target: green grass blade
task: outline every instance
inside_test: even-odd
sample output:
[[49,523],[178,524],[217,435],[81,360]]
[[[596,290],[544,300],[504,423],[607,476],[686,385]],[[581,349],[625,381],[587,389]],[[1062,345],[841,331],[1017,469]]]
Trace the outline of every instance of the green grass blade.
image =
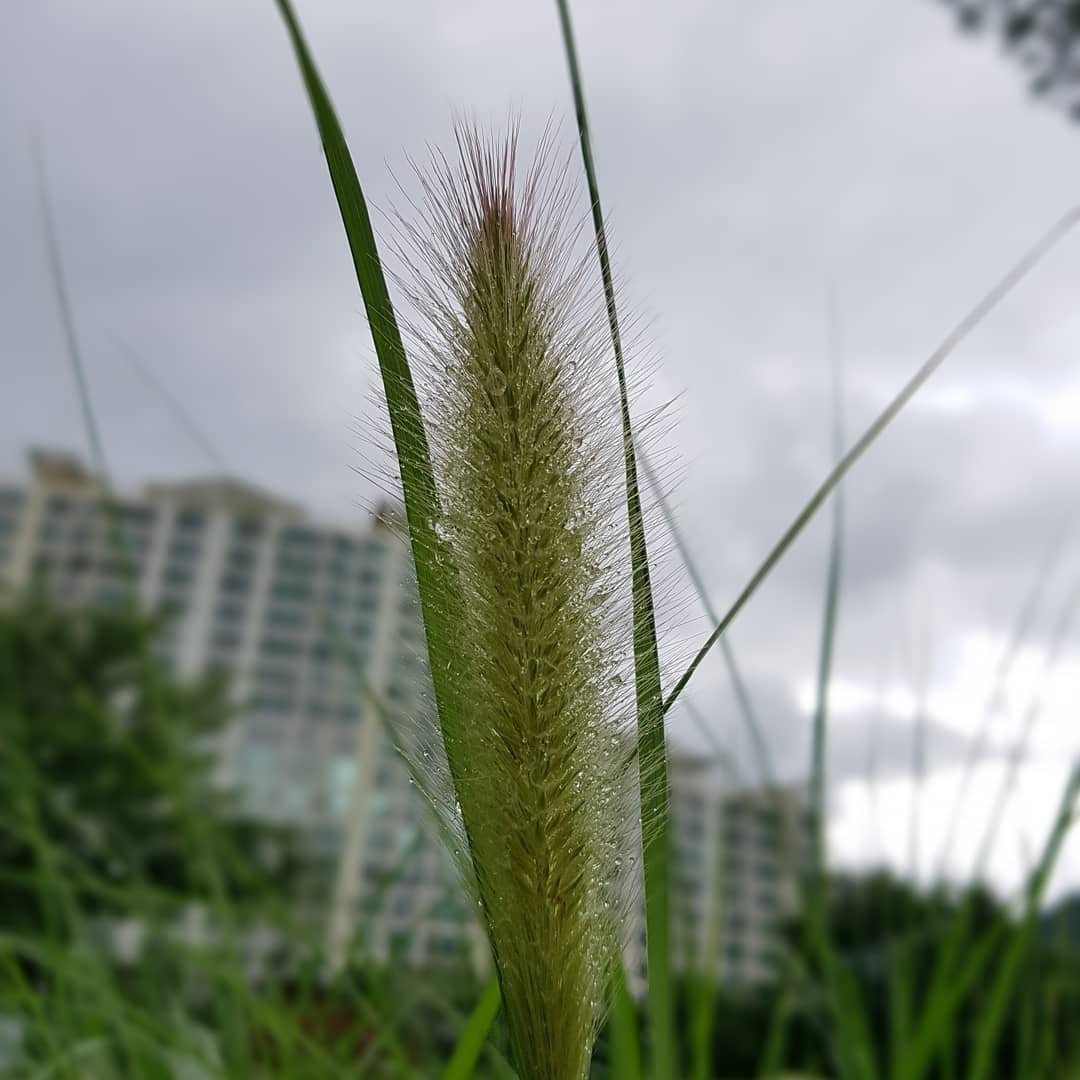
[[989,694],[980,724],[965,760],[960,782],[948,819],[950,823],[938,859],[937,875],[944,875],[951,857],[957,829],[976,769],[989,750],[991,731],[996,712],[1004,696],[1006,687],[1022,649],[1027,641],[1047,588],[1063,554],[1068,551],[1076,514],[1070,512],[1052,537],[1035,571],[1008,640],[995,666]]
[[947,358],[982,321],[1027,275],[1058,242],[1080,222],[1080,206],[1071,209],[1048,230],[1037,241],[979,301],[964,317],[852,446],[825,479],[774,546],[707,639],[664,701],[664,712],[669,710],[704,659],[847,473],[891,423]]
[[134,603],[137,583],[135,565],[119,521],[101,431],[94,408],[69,294],[60,245],[54,220],[44,167],[39,152],[35,157],[39,200],[50,278],[62,327],[66,354],[74,383],[93,464],[101,482],[100,504],[105,518],[110,552],[116,560],[123,578],[128,602]]
[[[452,671],[455,662],[454,629],[460,608],[458,583],[449,544],[436,533],[440,510],[429,448],[413,379],[385,280],[364,196],[334,109],[312,59],[289,0],[278,0],[278,7],[286,26],[318,127],[374,343],[387,403],[400,474],[425,632],[433,691],[451,776],[456,790],[461,790],[469,759],[464,705]],[[472,835],[472,823],[465,817],[465,834]]]
[[779,1075],[787,1050],[788,1035],[791,1022],[791,1007],[794,994],[793,988],[795,977],[789,963],[777,987],[770,1015],[768,1029],[756,1075],[764,1080],[771,1080]]
[[973,932],[973,906],[970,893],[951,920],[944,940],[936,946],[936,956],[929,985],[920,996],[922,1007],[918,1012],[912,1011],[907,1042],[894,1056],[892,1080],[921,1080],[930,1068],[937,1052],[950,1049],[945,1044],[958,1010],[996,957],[1003,930],[1001,926],[979,936]]
[[[769,788],[776,788],[775,771],[763,730],[729,641],[724,636],[720,641],[721,654],[730,680],[737,707],[750,738],[751,745],[761,782]],[[721,619],[713,604],[669,503],[645,454],[639,448],[638,455],[642,469],[653,495],[660,508],[670,533],[700,601],[710,621],[716,623]]]
[[70,364],[94,466],[109,489],[109,475],[103,441],[93,406],[70,299],[43,166],[40,156],[35,154],[40,210],[47,251],[49,269],[64,337],[67,357]]
[[1022,964],[1028,952],[1037,923],[1039,906],[1067,836],[1077,817],[1077,805],[1080,800],[1080,765],[1074,767],[1064,790],[1058,814],[1038,864],[1029,882],[1022,925],[1014,933],[998,965],[991,987],[988,1001],[979,1018],[976,1031],[974,1055],[969,1080],[989,1080],[994,1066],[994,1054]]
[[[811,899],[817,917],[824,918],[827,857],[826,831],[827,739],[828,698],[834,656],[843,560],[844,514],[843,489],[838,483],[833,500],[833,515],[826,578],[812,732],[812,750],[810,796],[814,832],[813,875]],[[837,342],[833,341],[833,452],[838,463],[843,460],[842,379]],[[835,339],[835,318],[830,318],[833,325]]]
[[912,993],[912,977],[909,943],[902,939],[888,949],[886,954],[888,995],[890,1076],[897,1080],[902,1074],[903,1057],[908,1052],[910,1044]]
[[609,255],[588,126],[583,84],[566,0],[556,0],[574,100],[577,126],[590,199],[595,235],[618,379],[623,439],[632,578],[633,628],[641,799],[650,1021],[653,1051],[652,1069],[657,1076],[678,1076],[671,969],[670,882],[671,872],[667,766],[663,718],[663,704],[652,590],[623,355]]
[[[844,509],[843,490],[838,482],[833,501],[833,516],[827,567],[812,730],[812,753],[810,783],[811,816],[814,830],[811,872],[804,907],[810,945],[819,958],[838,1033],[836,1056],[843,1077],[875,1077],[877,1070],[866,1012],[853,979],[838,956],[832,942],[828,914],[826,793],[827,789],[827,762],[828,698],[834,657],[843,564]],[[843,462],[842,379],[834,317],[830,306],[833,360],[833,407],[832,440],[836,461]]]
[[915,673],[915,708],[911,752],[912,750],[911,769],[913,787],[908,816],[908,875],[911,880],[918,880],[920,861],[920,846],[922,827],[922,801],[926,777],[926,751],[928,724],[930,719],[927,701],[929,691],[927,666],[925,628],[917,645],[918,657]]
[[486,986],[478,1002],[463,1028],[450,1060],[441,1074],[441,1080],[470,1080],[474,1073],[491,1028],[499,1011],[501,1001],[498,980],[494,975]]
[[223,475],[229,473],[229,467],[219,446],[207,433],[179,398],[137,353],[126,342],[118,341],[117,346],[140,377],[159,399],[176,422],[213,468]]
[[615,968],[612,983],[612,1004],[610,1022],[611,1077],[621,1080],[641,1080],[642,1070],[640,1055],[638,1022],[636,1005],[627,985],[624,967],[620,962]]
[[701,978],[692,982],[690,1005],[691,1076],[696,1080],[709,1080],[712,1070],[713,1049],[717,994],[721,974],[723,928],[726,915],[726,817],[722,802],[716,809],[717,822],[713,870],[706,899],[706,915],[707,919]]
[[1046,656],[1047,677],[1041,681],[1038,690],[1025,711],[1018,740],[1009,757],[1008,764],[992,808],[977,854],[974,875],[976,880],[981,879],[996,845],[1006,809],[1016,787],[1019,771],[1045,706],[1046,691],[1049,674],[1057,661],[1062,646],[1071,632],[1073,621],[1080,606],[1080,581],[1068,589],[1057,620],[1050,633]]

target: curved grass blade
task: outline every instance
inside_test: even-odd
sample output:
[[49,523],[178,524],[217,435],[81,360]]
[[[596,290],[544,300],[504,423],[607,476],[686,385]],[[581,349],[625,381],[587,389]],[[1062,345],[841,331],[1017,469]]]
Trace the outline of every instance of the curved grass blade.
[[77,333],[46,182],[44,167],[39,153],[35,153],[35,160],[41,217],[46,243],[49,269],[64,337],[66,352],[71,368],[84,425],[95,469],[103,479],[106,489],[111,488],[102,437],[93,406]]
[[1019,773],[1036,728],[1042,716],[1046,701],[1046,683],[1060,653],[1062,646],[1069,635],[1080,603],[1080,581],[1068,590],[1058,618],[1049,636],[1045,665],[1046,674],[1037,693],[1029,703],[1023,718],[1020,735],[1012,752],[979,847],[975,865],[974,877],[978,881],[984,876],[987,864],[995,848],[1006,808],[1015,791]]
[[937,865],[938,878],[945,875],[955,845],[958,825],[976,769],[989,749],[994,717],[1002,702],[1010,676],[1030,633],[1047,588],[1063,554],[1067,551],[1076,516],[1070,512],[1052,537],[1030,583],[1011,635],[996,664],[983,716],[966,758],[957,793],[948,819],[950,825],[943,842]]
[[[381,265],[367,207],[345,139],[326,90],[314,64],[289,0],[277,0],[315,117],[370,326],[387,403],[400,475],[427,645],[433,692],[450,773],[457,791],[467,773],[470,757],[464,703],[451,671],[454,663],[454,630],[461,607],[459,585],[449,544],[435,532],[440,510],[428,443],[414,383]],[[467,815],[463,823],[467,838],[474,832]]]
[[946,359],[982,321],[1027,275],[1059,241],[1080,222],[1080,207],[1074,207],[1054,223],[964,317],[852,446],[827,476],[765,558],[698,652],[663,703],[664,713],[670,709],[713,646],[721,637],[846,474],[884,431]]
[[712,760],[719,766],[725,781],[735,787],[745,786],[740,770],[735,759],[724,745],[713,726],[709,724],[700,710],[689,696],[684,696],[683,707],[694,722],[700,733],[708,743],[713,753]]
[[1023,962],[1035,931],[1039,906],[1067,836],[1077,817],[1077,806],[1080,799],[1080,764],[1073,768],[1064,790],[1058,814],[1038,864],[1029,882],[1022,924],[1012,937],[997,967],[988,1002],[979,1019],[976,1031],[974,1056],[970,1071],[970,1080],[989,1080],[994,1066],[994,1053]]
[[101,480],[100,506],[105,520],[108,545],[123,579],[126,601],[134,605],[136,588],[136,571],[134,561],[120,524],[100,427],[94,407],[67,284],[60,244],[53,215],[44,166],[40,152],[36,150],[34,155],[41,217],[47,253],[49,272],[62,328],[66,354],[71,371],[94,468]]
[[[729,640],[724,636],[720,641],[721,652],[739,712],[749,735],[761,782],[771,789],[776,787],[775,771],[761,725]],[[714,606],[672,511],[669,501],[664,494],[644,452],[639,449],[638,455],[643,472],[662,513],[688,575],[708,618],[715,624],[720,618]]]
[[462,1030],[450,1060],[441,1074],[441,1080],[470,1080],[474,1073],[491,1028],[499,1011],[501,1000],[497,976],[492,976]]
[[965,904],[951,922],[948,935],[940,948],[946,960],[938,959],[930,985],[921,996],[922,1008],[911,1016],[906,1042],[894,1050],[890,1080],[923,1080],[939,1054],[947,1061],[956,1048],[947,1038],[955,1025],[958,1012],[996,959],[1004,932],[1004,924],[980,935],[971,933],[971,905]]
[[678,1075],[671,970],[672,965],[670,895],[671,871],[667,765],[663,718],[663,702],[651,582],[623,355],[610,262],[588,126],[583,87],[567,2],[556,0],[574,100],[576,120],[587,183],[619,387],[625,469],[632,580],[633,633],[641,799],[649,1000],[654,1074],[665,1077]]
[[[851,973],[845,968],[832,943],[828,911],[826,814],[828,699],[833,664],[843,564],[844,509],[843,490],[838,481],[833,502],[833,516],[827,567],[812,730],[812,752],[810,786],[810,807],[813,830],[812,862],[803,913],[811,951],[818,956],[838,1033],[835,1054],[842,1077],[872,1078],[878,1074],[867,1015]],[[834,456],[838,463],[843,462],[842,379],[835,313],[830,299],[829,307],[831,346],[833,365],[833,408],[832,439]]]
[[611,1075],[619,1080],[641,1080],[642,1074],[639,1043],[639,1034],[636,1005],[627,985],[624,966],[620,963],[615,966],[612,982],[612,1005],[610,1021]]
[[230,470],[219,445],[206,432],[180,399],[136,352],[125,341],[117,340],[116,345],[140,377],[161,401],[176,423],[190,439],[211,466],[223,475],[227,475]]
[[[810,795],[814,834],[812,902],[816,907],[818,916],[824,918],[827,856],[826,843],[826,815],[825,810],[827,775],[826,755],[828,700],[834,654],[843,558],[844,516],[843,488],[838,483],[833,500],[833,517],[827,568],[812,734],[811,790]],[[836,330],[836,318],[830,301],[830,327],[833,338],[833,453],[838,463],[843,461],[842,380]]]
[[722,802],[716,809],[716,836],[714,846],[714,863],[706,904],[706,930],[701,978],[691,985],[690,1015],[691,1073],[693,1080],[708,1080],[712,1070],[714,1041],[713,1029],[717,1010],[717,1000],[721,970],[724,921],[727,913],[726,892],[727,883],[725,830],[726,818]]

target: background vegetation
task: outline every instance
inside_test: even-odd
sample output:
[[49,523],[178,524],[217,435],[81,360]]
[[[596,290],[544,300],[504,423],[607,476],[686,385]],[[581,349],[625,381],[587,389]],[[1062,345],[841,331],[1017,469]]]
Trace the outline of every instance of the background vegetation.
[[[127,609],[71,615],[33,595],[15,598],[0,621],[0,873],[0,1013],[14,1024],[6,1071],[15,1076],[504,1076],[513,1074],[492,988],[460,968],[424,973],[365,967],[327,978],[315,943],[289,920],[287,898],[304,861],[288,835],[242,820],[212,782],[213,741],[228,718],[221,687],[210,681],[188,686],[170,678],[153,659],[157,623]],[[775,985],[737,996],[699,975],[675,976],[668,933],[669,870],[661,842],[646,838],[651,990],[640,1012],[618,992],[596,1051],[596,1075],[775,1076],[782,1068],[847,1077],[1073,1077],[1080,1074],[1080,986],[1075,905],[1047,913],[1041,900],[1076,809],[1078,779],[1074,774],[1022,897],[1004,901],[982,888],[926,893],[885,875],[843,880],[828,875],[824,850],[807,884],[805,916],[788,929],[789,950]],[[324,143],[388,388],[400,394],[409,373],[403,348],[386,333],[393,319],[355,173],[328,99],[294,22],[288,22]],[[693,672],[661,694],[643,532],[633,546],[640,736],[662,757],[662,713]],[[398,445],[423,596],[424,554],[440,550],[429,513],[433,491],[415,440],[418,414],[407,396],[390,399],[391,416],[406,416]],[[842,512],[836,510],[832,565],[825,589],[814,767],[819,822],[824,801],[831,643],[842,579]],[[948,352],[946,347],[848,452],[838,436],[838,468],[785,535],[731,612],[718,619],[714,642],[850,466]],[[567,10],[560,5],[617,361],[618,328],[581,87]],[[628,503],[631,522],[641,517],[629,413],[624,411]],[[645,777],[647,812],[665,821],[666,787]],[[253,927],[268,932],[260,963],[251,963]],[[1024,271],[1031,258],[1005,279],[992,301]]]

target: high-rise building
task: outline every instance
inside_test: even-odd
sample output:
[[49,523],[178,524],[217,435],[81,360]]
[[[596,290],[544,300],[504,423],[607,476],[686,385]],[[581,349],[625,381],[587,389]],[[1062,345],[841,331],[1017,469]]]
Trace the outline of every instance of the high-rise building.
[[[785,924],[799,913],[800,887],[811,849],[811,818],[804,789],[794,786],[769,788],[734,784],[729,760],[669,747],[668,766],[673,867],[672,926],[676,965],[682,969],[712,967],[719,980],[731,986],[753,986],[769,979],[777,972]],[[637,909],[635,927],[624,955],[632,986],[643,989],[646,947],[643,912]]]
[[373,953],[419,963],[480,950],[480,937],[445,855],[426,830],[425,810],[412,788],[386,726],[407,719],[423,694],[422,629],[407,548],[383,513],[355,531],[312,523],[300,507],[237,481],[219,478],[150,486],[139,494],[113,497],[107,510],[102,481],[72,455],[32,451],[30,483],[0,483],[0,586],[25,587],[36,577],[58,604],[117,603],[133,593],[144,608],[172,613],[161,642],[162,660],[181,677],[219,670],[227,676],[237,712],[220,745],[219,779],[237,788],[250,814],[299,828],[313,869],[305,877],[299,910],[322,932],[339,960],[357,931]]
[[[386,507],[364,526],[352,530],[315,523],[297,505],[234,480],[218,478],[157,485],[109,500],[101,480],[72,455],[34,451],[28,483],[0,483],[0,587],[24,588],[35,576],[59,604],[117,603],[133,594],[145,609],[171,611],[160,657],[180,676],[196,676],[216,668],[227,676],[237,712],[219,747],[220,780],[237,788],[252,815],[298,828],[313,865],[299,903],[337,963],[357,936],[372,954],[418,964],[466,955],[481,964],[486,956],[483,938],[447,857],[428,829],[425,810],[394,746],[410,739],[409,717],[427,706],[422,626],[410,557]],[[805,802],[799,790],[734,789],[716,761],[673,751],[670,758],[672,831],[677,878],[673,894],[676,938],[683,956],[700,962],[715,945],[721,978],[738,984],[760,981],[774,969],[778,924],[797,909],[799,877],[810,847]],[[646,949],[640,908],[633,905],[626,959],[632,985],[640,987]]]

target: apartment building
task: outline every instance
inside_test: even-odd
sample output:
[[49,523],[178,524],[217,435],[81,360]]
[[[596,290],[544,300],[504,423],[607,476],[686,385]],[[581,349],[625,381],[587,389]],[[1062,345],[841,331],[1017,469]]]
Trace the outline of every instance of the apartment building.
[[106,514],[102,481],[70,454],[32,451],[28,483],[0,483],[0,584],[18,589],[37,577],[58,604],[115,604],[134,592],[143,608],[171,613],[160,658],[179,676],[196,676],[213,669],[226,673],[237,711],[219,750],[219,779],[238,789],[250,813],[300,828],[312,863],[300,907],[340,961],[357,934],[372,953],[418,964],[482,951],[480,933],[468,913],[449,862],[426,828],[425,809],[410,786],[394,742],[409,738],[409,716],[423,701],[422,627],[408,552],[389,520],[390,507],[352,531],[314,523],[298,505],[234,480],[218,478],[157,485],[114,498]]
[[780,958],[782,925],[799,912],[800,884],[812,850],[812,821],[804,788],[794,786],[777,788],[741,787],[731,782],[731,771],[723,760],[673,751],[669,761],[673,855],[676,871],[673,901],[674,941],[682,965],[715,963],[718,977],[728,985],[747,986],[761,983],[774,975]]
[[[19,588],[36,576],[61,604],[116,603],[134,592],[145,609],[171,611],[161,657],[178,675],[193,676],[215,669],[226,673],[238,711],[220,746],[220,780],[239,789],[250,813],[300,828],[313,865],[300,905],[338,964],[355,941],[376,956],[420,965],[466,954],[479,964],[486,956],[482,935],[394,746],[410,738],[409,718],[427,705],[422,630],[410,558],[391,522],[392,507],[352,530],[316,523],[296,504],[232,479],[214,478],[158,485],[114,498],[106,515],[102,481],[70,454],[31,452],[29,481],[0,483],[0,583]],[[723,980],[748,985],[768,977],[775,967],[778,924],[797,907],[799,876],[810,848],[805,801],[798,790],[768,791],[733,787],[722,762],[672,750],[669,766],[676,883],[673,896],[675,936],[683,963],[715,955]],[[645,955],[643,918],[635,906],[625,959],[634,985],[641,987]]]

